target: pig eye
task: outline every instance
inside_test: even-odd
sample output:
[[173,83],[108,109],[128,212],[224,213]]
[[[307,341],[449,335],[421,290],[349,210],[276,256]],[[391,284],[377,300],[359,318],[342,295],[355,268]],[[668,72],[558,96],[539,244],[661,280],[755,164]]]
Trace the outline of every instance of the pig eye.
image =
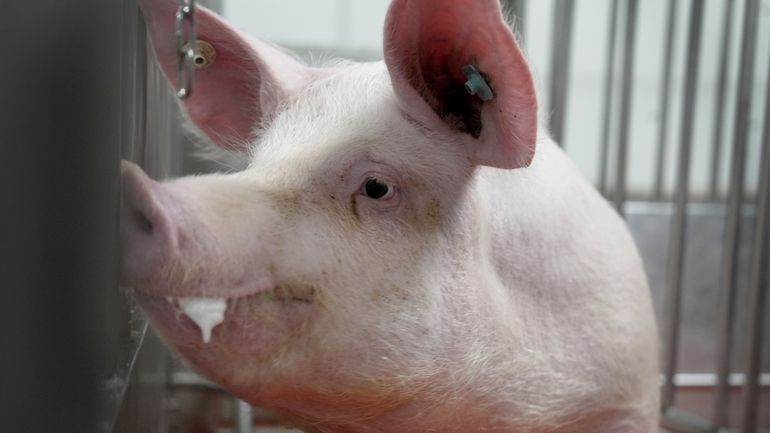
[[394,193],[394,188],[385,182],[379,179],[373,178],[368,178],[365,183],[363,189],[364,194],[368,197],[373,199],[378,200],[388,199],[392,197]]

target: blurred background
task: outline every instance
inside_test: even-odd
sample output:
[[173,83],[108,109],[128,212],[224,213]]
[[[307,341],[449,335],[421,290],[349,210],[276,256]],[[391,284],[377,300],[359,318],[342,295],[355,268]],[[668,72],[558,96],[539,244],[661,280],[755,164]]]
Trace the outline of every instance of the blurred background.
[[[767,301],[767,225],[768,160],[762,152],[769,148],[770,0],[508,0],[503,2],[536,75],[543,124],[583,171],[627,219],[641,251],[653,291],[664,350],[662,377],[665,415],[662,428],[674,432],[769,432],[770,424],[770,328]],[[156,179],[228,168],[194,157],[194,148],[181,129],[176,98],[154,63],[135,0],[72,0],[67,2],[6,0],[0,19],[0,49],[5,61],[0,73],[0,182],[4,206],[0,227],[0,338],[0,424],[5,432],[283,432],[270,414],[232,399],[213,384],[195,375],[169,353],[117,287],[118,159],[136,160]],[[382,59],[381,30],[389,0],[213,0],[197,2],[216,10],[241,31],[288,48],[311,63],[341,56],[366,62]]]

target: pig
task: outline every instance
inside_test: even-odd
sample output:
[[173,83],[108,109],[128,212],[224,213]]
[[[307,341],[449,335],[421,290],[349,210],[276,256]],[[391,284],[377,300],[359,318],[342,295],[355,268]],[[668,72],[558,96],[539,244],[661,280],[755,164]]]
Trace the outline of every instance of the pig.
[[[197,9],[196,80],[191,96],[181,103],[192,130],[216,147],[243,159],[243,170],[155,182],[133,163],[122,162],[122,286],[130,289],[158,332],[192,367],[246,402],[272,409],[288,423],[307,432],[399,432],[650,433],[657,430],[658,404],[657,332],[648,286],[638,253],[625,224],[538,124],[536,91],[528,65],[496,0],[393,0],[384,25],[384,62],[360,63],[341,61],[311,67],[271,44],[245,37],[206,8]],[[175,0],[140,0],[159,64],[172,85],[176,85]]]

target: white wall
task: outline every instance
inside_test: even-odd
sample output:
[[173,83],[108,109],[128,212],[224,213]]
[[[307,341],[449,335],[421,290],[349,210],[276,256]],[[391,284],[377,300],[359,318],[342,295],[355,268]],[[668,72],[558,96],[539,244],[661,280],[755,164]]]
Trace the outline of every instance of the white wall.
[[224,0],[224,16],[241,29],[260,38],[298,49],[304,48],[332,50],[336,52],[364,52],[370,57],[381,58],[382,25],[390,0]]
[[[382,25],[389,0],[224,0],[224,16],[239,28],[260,38],[288,46],[299,51],[327,51],[363,59],[380,58]],[[578,0],[576,4],[572,64],[564,140],[564,146],[588,177],[597,179],[609,8],[609,0]],[[654,163],[660,119],[660,84],[667,9],[669,0],[639,0],[639,11],[629,157],[627,177],[630,191],[640,193],[652,190]],[[715,90],[724,0],[705,1],[703,44],[699,81],[691,177],[691,187],[696,195],[706,191],[710,174],[711,140],[716,94]],[[552,14],[554,2],[563,0],[530,0],[527,5],[524,41],[540,90],[542,111],[541,118],[547,121],[547,91]],[[761,0],[758,44],[748,166],[750,185],[756,179],[770,44],[770,0]],[[684,50],[686,45],[690,0],[679,1],[675,57],[675,72],[671,95],[670,124],[666,163],[666,186],[673,189],[681,112],[681,98],[683,86]],[[743,1],[738,0],[733,27],[727,112],[723,149],[721,183],[724,189],[727,183],[728,151],[733,134],[732,126],[743,10]]]

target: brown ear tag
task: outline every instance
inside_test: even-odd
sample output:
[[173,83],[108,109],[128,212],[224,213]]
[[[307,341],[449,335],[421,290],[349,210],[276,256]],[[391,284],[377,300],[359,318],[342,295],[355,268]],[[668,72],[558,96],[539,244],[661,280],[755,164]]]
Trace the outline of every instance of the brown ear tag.
[[194,46],[194,51],[193,64],[196,69],[204,69],[210,66],[215,62],[217,55],[215,48],[208,42],[200,40],[196,40]]

